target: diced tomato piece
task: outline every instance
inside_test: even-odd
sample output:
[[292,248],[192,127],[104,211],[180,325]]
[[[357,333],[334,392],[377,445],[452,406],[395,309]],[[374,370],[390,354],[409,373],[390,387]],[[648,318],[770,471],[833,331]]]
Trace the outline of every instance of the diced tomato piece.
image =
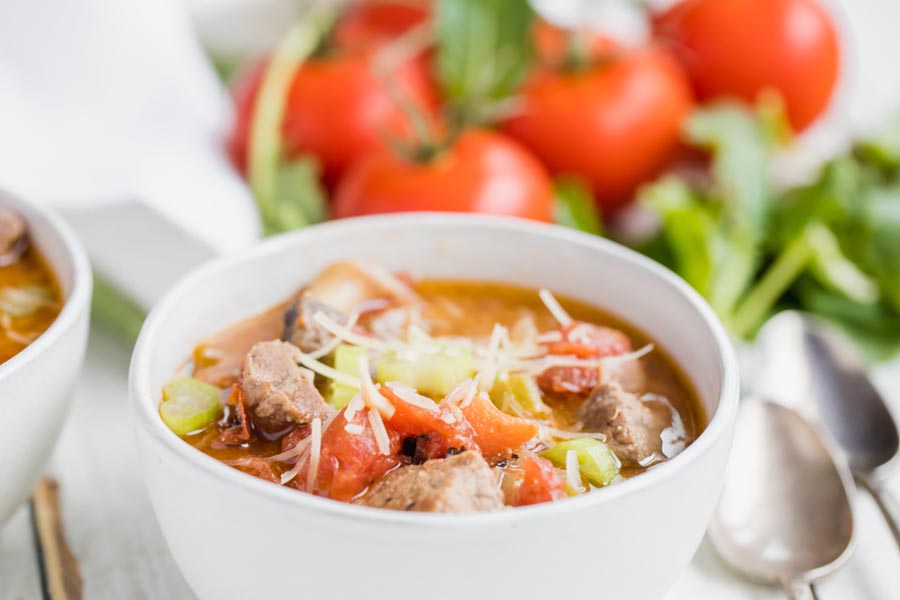
[[523,466],[524,476],[521,484],[510,502],[511,506],[522,506],[548,502],[566,497],[563,481],[555,467],[548,460],[532,455],[523,457]]
[[276,475],[272,465],[264,459],[259,457],[247,457],[240,462],[236,466],[239,470],[261,479],[274,483],[279,483],[279,479]]
[[282,452],[286,451],[296,446],[301,441],[310,435],[312,429],[308,426],[298,426],[293,429],[281,439],[281,448]]
[[537,382],[542,391],[549,396],[558,397],[579,396],[587,394],[599,384],[599,369],[595,367],[558,366],[548,368],[537,377]]
[[229,426],[220,435],[214,444],[228,446],[235,445],[239,445],[250,441],[251,434],[250,429],[250,423],[247,412],[246,402],[244,398],[243,387],[239,382],[233,385],[232,391],[226,402],[232,410],[229,420]]
[[606,356],[613,356],[627,353],[632,350],[631,340],[624,332],[613,328],[575,321],[560,330],[562,340],[551,342],[545,345],[547,353],[557,355],[572,355],[581,358],[598,358]]
[[485,456],[489,456],[501,453],[520,446],[534,437],[538,434],[538,427],[533,423],[501,412],[486,396],[478,394],[464,407],[460,407],[463,414],[475,432],[475,440]]
[[[349,432],[344,428],[348,423],[344,410],[334,417],[323,433],[321,448],[319,468],[317,472],[315,489],[309,491],[341,501],[349,501],[365,491],[368,486],[399,463],[398,456],[401,444],[400,436],[395,432],[388,430],[390,442],[390,455],[384,455],[379,450],[366,410],[359,411],[354,417],[352,423],[363,428],[359,433]],[[305,473],[303,478],[295,478],[295,485],[299,487],[305,485]]]
[[443,458],[450,448],[480,451],[481,449],[476,439],[476,432],[469,423],[456,417],[448,405],[436,405],[437,410],[431,411],[409,403],[396,396],[389,388],[385,387],[380,391],[395,406],[395,412],[386,423],[387,427],[402,438],[410,437],[428,436],[428,441],[425,445],[426,451],[425,459]]

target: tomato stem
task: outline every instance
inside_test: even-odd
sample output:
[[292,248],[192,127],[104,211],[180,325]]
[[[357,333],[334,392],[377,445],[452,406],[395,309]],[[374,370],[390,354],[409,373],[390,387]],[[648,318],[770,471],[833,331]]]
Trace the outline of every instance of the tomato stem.
[[277,45],[265,70],[257,99],[252,110],[248,159],[248,179],[259,208],[265,231],[270,233],[278,208],[278,172],[283,156],[282,128],[290,87],[297,69],[307,60],[318,47],[333,21],[332,11],[321,8],[312,8],[305,16],[297,21]]

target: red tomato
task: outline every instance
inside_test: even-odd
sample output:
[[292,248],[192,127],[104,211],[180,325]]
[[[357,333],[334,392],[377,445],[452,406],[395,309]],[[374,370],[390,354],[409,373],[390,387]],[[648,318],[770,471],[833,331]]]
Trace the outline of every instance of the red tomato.
[[511,506],[522,506],[548,502],[566,497],[564,485],[558,472],[548,460],[539,457],[530,455],[523,458],[524,477],[520,486],[510,502]]
[[[384,455],[379,452],[375,438],[365,410],[356,413],[353,423],[363,426],[363,431],[359,433],[346,432],[347,421],[345,417],[346,411],[342,410],[330,423],[322,434],[320,460],[314,490],[304,490],[313,493],[317,493],[341,501],[350,501],[364,491],[374,481],[399,464],[398,454],[401,444],[399,436],[390,431],[390,455]],[[301,489],[305,489],[306,469],[292,483]]]
[[532,150],[554,174],[578,175],[589,183],[602,210],[609,214],[629,203],[637,186],[661,173],[678,150],[682,122],[693,107],[689,83],[674,59],[660,49],[651,48],[622,55],[577,71],[541,69],[526,83],[522,92],[523,112],[503,123],[502,128]]
[[[437,104],[435,89],[423,57],[418,57],[402,65],[389,75],[391,90],[373,72],[373,58],[380,47],[401,29],[398,24],[381,30],[369,21],[358,22],[351,19],[343,28],[339,26],[335,36],[346,46],[338,46],[325,56],[309,60],[298,70],[289,92],[283,130],[285,147],[289,155],[313,153],[323,166],[323,180],[332,187],[344,169],[358,157],[384,146],[389,136],[406,137],[410,130],[406,116],[397,105],[396,97],[402,97],[429,115]],[[236,123],[228,142],[229,153],[240,170],[246,171],[250,122],[256,95],[263,75],[264,65],[259,63],[237,80],[233,92],[236,110]],[[387,10],[392,5],[384,5],[380,10]]]
[[357,5],[343,15],[336,25],[333,34],[333,39],[338,46],[344,48],[364,46],[373,47],[380,46],[407,32],[414,27],[423,23],[429,16],[429,8],[427,2],[415,3],[411,2],[395,3],[376,1]]
[[723,96],[734,96],[753,102],[761,91],[771,87],[782,94],[791,124],[798,130],[805,128],[827,107],[838,77],[840,58],[838,35],[831,18],[815,0],[689,0],[675,6],[655,19],[657,34],[669,42],[688,72],[699,98],[703,100]]
[[618,355],[630,352],[632,348],[630,339],[622,330],[576,321],[560,329],[561,339],[545,344],[548,354],[563,355],[572,355],[582,358],[595,358]]
[[439,411],[430,411],[406,402],[399,398],[388,388],[382,388],[381,393],[389,399],[395,408],[395,412],[386,424],[389,429],[403,438],[411,436],[428,436],[429,440],[426,446],[426,458],[444,458],[450,448],[480,451],[473,428],[468,422],[449,418],[453,414],[446,405],[441,405]]
[[463,132],[450,147],[431,160],[424,162],[410,161],[384,149],[360,160],[347,171],[336,189],[333,208],[336,218],[379,213],[418,211],[475,212],[513,216],[542,221],[551,221],[553,199],[550,178],[539,162],[515,141],[499,133],[480,129]]

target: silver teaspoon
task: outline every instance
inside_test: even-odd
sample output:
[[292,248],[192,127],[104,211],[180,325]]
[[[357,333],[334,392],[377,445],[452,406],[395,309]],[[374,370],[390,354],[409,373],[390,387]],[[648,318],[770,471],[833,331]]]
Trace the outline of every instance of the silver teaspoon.
[[752,399],[743,402],[739,411],[734,446],[722,493],[709,531],[710,539],[722,557],[736,569],[752,579],[781,584],[789,598],[800,600],[816,599],[812,582],[836,570],[849,556],[852,544],[853,524],[852,511],[848,493],[851,478],[835,461],[821,435],[808,421],[792,410],[772,402]]
[[772,319],[759,334],[758,347],[763,358],[756,390],[761,395],[792,407],[812,418],[819,418],[842,449],[857,483],[872,495],[889,527],[896,544],[900,547],[900,509],[896,500],[884,488],[883,477],[894,465],[900,444],[897,425],[884,400],[869,379],[862,361],[853,344],[822,323],[796,312],[785,312]]

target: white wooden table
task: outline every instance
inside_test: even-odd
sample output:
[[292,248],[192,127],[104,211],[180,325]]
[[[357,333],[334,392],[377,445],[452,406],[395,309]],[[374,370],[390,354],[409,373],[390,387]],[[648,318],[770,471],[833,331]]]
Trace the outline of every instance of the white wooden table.
[[[60,482],[63,517],[70,545],[79,562],[86,600],[189,600],[194,598],[166,548],[146,494],[138,465],[127,392],[127,373],[130,349],[111,335],[95,328],[92,332],[86,365],[77,387],[73,409],[48,471]],[[856,500],[857,549],[844,569],[819,585],[821,600],[895,600],[900,597],[900,558],[870,499],[861,495]],[[705,541],[687,570],[665,600],[773,600],[783,598],[777,590],[744,582],[728,572]],[[42,594],[28,507],[24,507],[0,532],[0,600],[26,600],[42,598]],[[895,406],[900,408],[900,363],[877,369],[876,381]],[[893,490],[900,495],[900,477],[895,477]]]

